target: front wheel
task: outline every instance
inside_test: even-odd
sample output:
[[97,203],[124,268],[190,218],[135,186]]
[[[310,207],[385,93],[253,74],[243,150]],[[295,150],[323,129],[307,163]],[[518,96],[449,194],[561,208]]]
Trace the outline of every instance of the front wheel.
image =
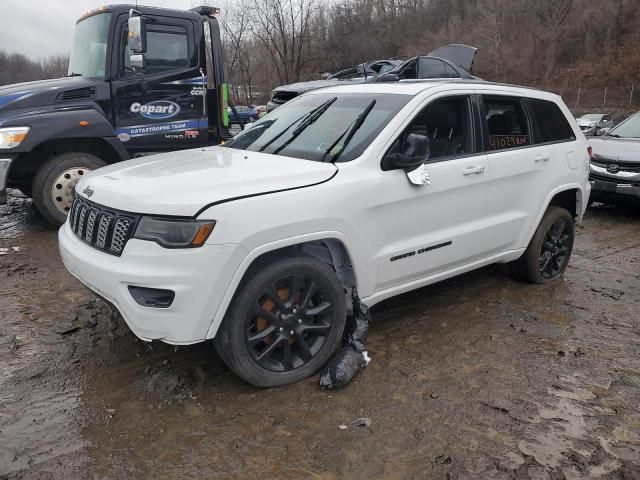
[[263,268],[242,285],[215,338],[215,347],[221,358],[236,374],[253,385],[264,387],[280,386],[301,380],[317,372],[331,357],[340,343],[346,320],[346,306],[344,290],[335,273],[329,266],[313,258],[301,257],[289,257],[277,261]]
[[50,223],[56,226],[62,225],[65,221],[72,204],[74,188],[77,182],[90,171],[106,166],[105,162],[96,156],[85,153],[66,153],[52,156],[40,169],[35,176],[32,186],[32,194],[35,205],[42,216]]
[[565,209],[555,206],[550,206],[544,215],[528,247],[522,257],[510,264],[512,274],[518,279],[532,283],[546,283],[558,279],[563,275],[568,263],[573,249],[575,228],[573,216]]

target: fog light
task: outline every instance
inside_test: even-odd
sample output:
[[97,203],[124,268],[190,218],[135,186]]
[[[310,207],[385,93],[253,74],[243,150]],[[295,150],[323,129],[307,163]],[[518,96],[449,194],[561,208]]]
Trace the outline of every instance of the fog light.
[[129,292],[137,303],[142,306],[156,308],[169,308],[175,299],[175,292],[170,290],[148,288],[132,286],[128,286]]

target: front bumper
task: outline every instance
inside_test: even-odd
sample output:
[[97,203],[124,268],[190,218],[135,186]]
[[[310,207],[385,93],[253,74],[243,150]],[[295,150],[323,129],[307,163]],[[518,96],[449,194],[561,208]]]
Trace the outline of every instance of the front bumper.
[[589,180],[592,188],[592,198],[603,197],[619,197],[640,199],[640,174],[636,173],[622,171],[616,174],[612,174],[602,167],[591,165]]
[[0,204],[6,203],[6,190],[8,179],[9,172],[13,158],[0,157]]
[[[143,340],[159,340],[172,344],[190,344],[205,340],[209,329],[234,274],[246,253],[240,246],[234,244],[218,245],[208,245],[195,249],[166,249],[153,242],[132,239],[128,241],[121,257],[115,257],[97,250],[78,239],[66,222],[59,230],[59,249],[65,267],[86,286],[116,307],[132,331]],[[133,299],[128,286],[170,290],[175,292],[175,299],[169,308],[157,308],[141,306]]]

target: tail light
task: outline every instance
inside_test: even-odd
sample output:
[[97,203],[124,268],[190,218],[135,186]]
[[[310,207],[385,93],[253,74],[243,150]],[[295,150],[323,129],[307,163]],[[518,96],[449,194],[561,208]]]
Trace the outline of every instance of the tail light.
[[593,150],[591,146],[588,146],[587,149],[587,153],[588,151],[589,158],[592,158],[593,154]]

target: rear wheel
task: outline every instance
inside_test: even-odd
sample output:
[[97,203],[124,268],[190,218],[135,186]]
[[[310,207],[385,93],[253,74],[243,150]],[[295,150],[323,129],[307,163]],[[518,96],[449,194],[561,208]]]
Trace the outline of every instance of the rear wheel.
[[511,272],[516,278],[533,283],[545,283],[561,278],[568,264],[573,248],[575,227],[573,218],[567,210],[556,206],[550,206],[541,221],[527,249],[521,258],[511,263]]
[[93,155],[85,153],[66,153],[53,156],[42,166],[35,176],[32,186],[32,195],[37,209],[46,220],[52,224],[58,226],[64,223],[70,210],[76,183],[89,172],[107,165],[104,161]]
[[280,386],[301,380],[315,373],[328,361],[340,343],[346,320],[345,294],[342,286],[331,268],[318,260],[304,257],[294,257],[279,260],[267,266],[253,276],[242,286],[220,328],[215,339],[216,350],[225,363],[237,374],[246,381],[257,386],[268,387]]

